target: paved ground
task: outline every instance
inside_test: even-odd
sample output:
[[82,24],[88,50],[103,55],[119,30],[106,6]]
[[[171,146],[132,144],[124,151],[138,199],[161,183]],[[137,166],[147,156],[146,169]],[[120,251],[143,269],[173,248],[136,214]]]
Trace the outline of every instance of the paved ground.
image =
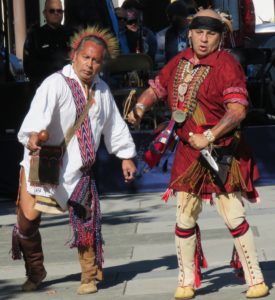
[[[105,241],[105,282],[99,286],[99,292],[92,295],[78,296],[75,291],[79,284],[80,272],[76,251],[70,249],[65,244],[70,236],[67,215],[57,216],[44,216],[41,228],[45,254],[45,264],[48,275],[40,291],[33,293],[20,293],[20,285],[24,280],[25,275],[22,261],[12,261],[9,254],[12,228],[15,218],[13,202],[7,199],[0,199],[0,300],[19,299],[35,300],[40,299],[56,299],[133,300],[171,300],[177,283],[177,266],[174,245],[175,202],[173,198],[166,204],[161,201],[160,194],[152,194],[124,195],[107,196],[101,199],[103,218],[103,233]],[[246,286],[236,278],[228,264],[232,250],[232,239],[213,207],[206,205],[199,221],[201,231],[204,251],[208,261],[209,268],[203,271],[204,277],[201,288],[197,292],[196,299],[219,300],[245,299]],[[275,284],[275,236],[273,230],[275,226],[275,186],[259,187],[262,200],[260,204],[254,205],[247,204],[247,215],[256,237],[257,248],[266,281],[271,288],[270,295],[264,299],[275,299],[275,292],[272,288]]]

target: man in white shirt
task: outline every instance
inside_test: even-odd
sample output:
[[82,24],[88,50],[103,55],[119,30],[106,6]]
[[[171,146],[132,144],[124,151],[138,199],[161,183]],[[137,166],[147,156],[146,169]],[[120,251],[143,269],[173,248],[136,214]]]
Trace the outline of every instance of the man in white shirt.
[[[43,265],[43,253],[39,231],[40,218],[42,211],[57,213],[69,209],[70,219],[74,234],[70,246],[78,248],[80,262],[82,270],[81,284],[77,291],[79,295],[97,292],[96,280],[102,280],[102,242],[99,201],[94,180],[92,174],[92,168],[100,141],[100,136],[104,135],[105,144],[109,152],[114,154],[122,160],[122,168],[125,182],[133,181],[136,168],[132,160],[136,153],[135,146],[127,126],[120,115],[108,86],[98,75],[106,58],[115,56],[118,52],[117,40],[106,30],[93,27],[89,27],[74,36],[71,45],[72,51],[71,56],[72,64],[65,66],[61,71],[46,78],[38,89],[18,134],[18,138],[25,148],[21,169],[17,224],[14,229],[13,236],[13,259],[19,259],[22,253],[25,261],[27,280],[22,286],[23,291],[33,291],[37,289],[42,281],[46,276],[46,271]],[[41,150],[41,140],[39,132],[46,129],[50,136],[44,145],[60,145],[76,121],[84,112],[88,100],[92,103],[87,115],[66,146],[60,169],[59,185],[43,184],[32,184],[29,179],[30,171],[32,167],[32,158],[30,154]]]

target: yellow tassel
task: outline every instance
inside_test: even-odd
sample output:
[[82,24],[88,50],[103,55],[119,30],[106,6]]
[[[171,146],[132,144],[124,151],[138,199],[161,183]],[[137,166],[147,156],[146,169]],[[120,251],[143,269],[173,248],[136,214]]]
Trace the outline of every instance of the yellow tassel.
[[202,166],[200,162],[198,161],[194,161],[186,171],[184,174],[175,179],[171,184],[171,186],[178,183],[183,184],[189,183],[192,190],[201,179],[205,174],[206,170],[206,168]]
[[234,158],[233,159],[230,172],[230,185],[233,187],[241,187],[245,192],[247,189],[247,187],[241,173],[240,169],[240,165],[239,161]]
[[202,109],[201,109],[199,104],[197,104],[196,108],[193,114],[193,118],[195,121],[197,125],[205,124],[206,122],[206,120],[203,112]]

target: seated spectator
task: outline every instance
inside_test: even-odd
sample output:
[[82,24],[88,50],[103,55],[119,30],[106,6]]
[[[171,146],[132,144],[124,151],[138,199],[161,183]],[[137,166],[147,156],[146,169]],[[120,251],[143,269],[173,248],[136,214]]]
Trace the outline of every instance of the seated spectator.
[[129,50],[127,40],[125,33],[126,29],[127,29],[126,25],[127,17],[127,12],[124,8],[120,7],[117,7],[113,10],[115,10],[115,14],[117,18],[118,22],[119,31],[118,34],[118,38],[119,42],[120,50],[121,53],[125,54],[129,53]]
[[127,9],[126,37],[128,42],[128,46],[131,53],[145,53],[149,55],[152,59],[154,61],[157,48],[157,42],[155,34],[148,28],[142,25],[142,13],[135,9]]
[[189,1],[185,0],[178,0],[168,5],[166,12],[170,25],[167,30],[165,34],[165,58],[166,62],[167,62],[176,55],[187,48],[188,44],[188,26],[190,19],[188,17],[196,12],[196,8],[195,4],[193,0]]
[[121,31],[125,31],[126,29],[127,16],[127,12],[124,8],[120,7],[117,7],[113,10],[115,10],[115,14],[117,18],[119,27],[120,32]]

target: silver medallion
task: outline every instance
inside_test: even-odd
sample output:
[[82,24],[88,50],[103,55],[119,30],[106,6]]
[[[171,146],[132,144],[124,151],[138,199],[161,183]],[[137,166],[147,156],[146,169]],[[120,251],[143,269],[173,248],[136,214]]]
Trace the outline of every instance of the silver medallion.
[[188,86],[188,84],[186,83],[182,83],[178,86],[178,90],[179,96],[184,96],[187,90]]
[[175,122],[179,123],[183,123],[185,121],[186,117],[186,113],[183,111],[179,109],[175,110],[172,114],[172,116],[175,121]]

